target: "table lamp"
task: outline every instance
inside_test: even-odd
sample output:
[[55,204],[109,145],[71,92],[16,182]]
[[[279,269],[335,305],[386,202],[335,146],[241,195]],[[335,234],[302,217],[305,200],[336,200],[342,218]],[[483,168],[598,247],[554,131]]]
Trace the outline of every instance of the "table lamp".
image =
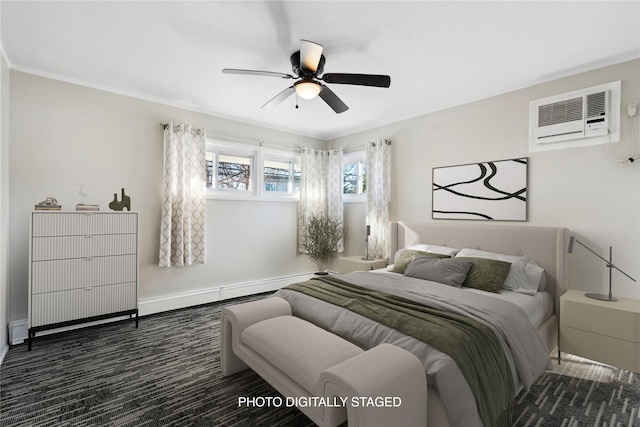
[[614,268],[626,276],[630,279],[635,282],[636,280],[623,271],[613,264],[612,259],[612,247],[610,247],[609,256],[609,260],[606,259],[598,254],[594,251],[578,240],[574,236],[570,236],[567,247],[567,253],[573,253],[574,242],[579,244],[595,255],[599,258],[605,261],[607,268],[609,268],[609,291],[608,295],[604,294],[592,293],[586,293],[585,296],[589,298],[612,302],[617,300],[612,294],[612,272]]
[[365,256],[360,258],[363,260],[371,260],[375,259],[373,257],[369,257],[368,246],[368,241],[370,233],[370,225],[366,225],[365,234]]

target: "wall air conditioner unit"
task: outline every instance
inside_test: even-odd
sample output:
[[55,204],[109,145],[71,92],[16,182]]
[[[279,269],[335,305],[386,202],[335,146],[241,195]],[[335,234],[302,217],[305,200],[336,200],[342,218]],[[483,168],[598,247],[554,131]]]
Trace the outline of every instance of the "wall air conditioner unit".
[[530,151],[536,151],[596,144],[619,141],[619,116],[620,94],[620,81],[529,102],[530,103]]
[[536,129],[536,139],[538,144],[542,144],[607,135],[608,131],[608,117],[609,91],[605,90],[594,93],[538,106],[538,121]]

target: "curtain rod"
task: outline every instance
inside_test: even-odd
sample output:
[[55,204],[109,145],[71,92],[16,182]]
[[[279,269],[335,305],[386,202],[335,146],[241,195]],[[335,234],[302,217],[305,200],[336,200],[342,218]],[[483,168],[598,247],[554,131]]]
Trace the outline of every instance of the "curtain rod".
[[[361,145],[363,146],[346,147],[346,148],[342,150],[348,153],[350,152],[365,150],[367,147],[367,145]],[[387,145],[392,145],[392,141],[389,139],[384,139],[381,141]],[[369,144],[373,144],[375,146],[376,141],[370,141]]]
[[[251,140],[219,134],[206,132],[206,137],[226,141],[260,146],[261,147],[267,147],[296,151],[304,149],[304,147],[294,146],[286,146],[277,144],[267,143],[260,141]],[[348,147],[342,150],[348,152],[362,150],[366,149],[367,145],[352,147]],[[391,140],[386,138],[381,141],[387,145],[392,145]],[[166,129],[169,123],[159,122],[160,126]],[[369,143],[375,145],[376,141],[370,141]]]
[[[275,148],[284,150],[297,151],[301,150],[303,147],[295,146],[288,146],[276,144],[268,143],[258,140],[259,141],[247,139],[226,135],[207,132],[205,136],[209,138],[230,142],[234,142],[268,148]],[[164,130],[170,124],[168,123],[161,122],[160,125]]]

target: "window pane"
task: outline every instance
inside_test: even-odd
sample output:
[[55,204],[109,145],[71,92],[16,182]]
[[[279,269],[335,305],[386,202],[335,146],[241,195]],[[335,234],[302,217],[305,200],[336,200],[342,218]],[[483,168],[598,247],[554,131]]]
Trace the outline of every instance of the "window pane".
[[358,162],[344,165],[343,170],[343,194],[358,194]]
[[300,192],[301,174],[301,167],[299,163],[294,163],[293,168],[293,174],[294,174],[293,178],[292,193],[295,194]]
[[265,160],[264,165],[264,179],[265,191],[270,192],[276,192],[289,193],[291,162]]
[[361,193],[365,193],[367,185],[366,184],[367,181],[366,180],[367,176],[366,171],[366,163],[361,161],[360,164],[361,164],[362,184],[362,188]]
[[215,156],[213,152],[206,152],[206,174],[207,178],[206,187],[209,188],[213,188],[214,184],[213,180],[214,162],[214,156]]
[[251,166],[251,157],[226,155],[220,154],[218,157],[218,174],[217,189],[227,189],[242,190],[246,191],[250,190]]

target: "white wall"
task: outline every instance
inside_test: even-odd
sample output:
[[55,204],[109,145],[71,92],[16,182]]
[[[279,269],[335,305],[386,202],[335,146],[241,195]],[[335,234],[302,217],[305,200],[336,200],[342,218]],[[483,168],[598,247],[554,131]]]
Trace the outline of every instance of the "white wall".
[[321,141],[202,114],[11,70],[10,129],[10,209],[12,234],[10,238],[11,260],[11,319],[27,318],[28,214],[36,203],[48,196],[56,197],[65,210],[72,210],[80,200],[78,193],[81,185],[89,196],[84,203],[100,204],[102,210],[108,210],[108,204],[122,187],[131,198],[133,210],[140,212],[140,266],[139,299],[143,301],[236,284],[311,272],[315,269],[314,264],[296,251],[297,233],[296,225],[297,203],[208,200],[207,224],[209,262],[203,266],[158,268],[159,225],[162,188],[162,129],[159,122],[184,122],[217,134],[287,146],[324,146]]
[[[400,220],[431,221],[431,175],[433,167],[524,157],[529,157],[528,225],[568,226],[578,238],[606,256],[610,245],[614,248],[614,262],[633,277],[640,280],[640,161],[624,169],[618,169],[618,164],[607,159],[604,145],[535,153],[528,153],[528,103],[532,100],[622,79],[621,141],[610,147],[610,155],[626,159],[633,151],[631,124],[635,128],[636,142],[640,137],[640,116],[631,120],[626,113],[626,104],[640,100],[640,60],[634,60],[508,93],[333,140],[332,149],[360,146],[370,140],[389,137],[392,141],[392,195],[391,218]],[[608,284],[608,271],[605,264],[578,246],[571,257],[571,287],[603,293]],[[640,299],[640,285],[614,272],[614,294]],[[360,247],[360,238],[346,241],[349,250]]]
[[[158,122],[186,122],[219,134],[292,146],[325,146],[324,142],[23,73],[11,70],[10,83],[9,204],[3,191],[2,207],[10,205],[10,289],[3,291],[11,295],[9,320],[27,317],[27,259],[28,213],[35,203],[50,195],[57,198],[69,210],[80,200],[77,193],[81,184],[89,195],[86,203],[99,203],[105,211],[114,194],[124,187],[132,199],[133,209],[141,213],[140,297],[142,301],[228,285],[309,272],[316,267],[296,250],[296,203],[275,202],[209,201],[208,234],[210,245],[209,264],[184,268],[157,268],[161,190],[162,132]],[[330,141],[331,146],[340,148],[362,146],[370,139],[392,138],[392,219],[431,221],[431,171],[433,167],[529,156],[529,224],[569,226],[580,238],[605,255],[612,244],[616,263],[634,277],[640,278],[640,162],[622,170],[605,157],[605,145],[528,154],[528,104],[530,100],[621,79],[623,105],[640,99],[640,61],[635,60],[444,110]],[[572,288],[603,291],[607,278],[605,268],[593,256],[578,249],[572,257]],[[364,205],[358,203],[346,205],[347,255],[363,253]],[[626,157],[632,152],[631,121],[623,112],[622,117],[622,141],[610,149],[613,156]],[[640,297],[640,286],[614,273],[614,289],[619,296]],[[0,166],[6,173],[6,137]],[[2,135],[7,132],[6,109],[2,113]],[[639,118],[632,122],[640,139]],[[2,213],[1,223],[7,228],[7,215]],[[3,82],[9,77],[5,65]]]
[[8,349],[8,332],[7,327],[9,319],[9,215],[9,70],[2,51],[2,44],[0,39],[0,363]]

